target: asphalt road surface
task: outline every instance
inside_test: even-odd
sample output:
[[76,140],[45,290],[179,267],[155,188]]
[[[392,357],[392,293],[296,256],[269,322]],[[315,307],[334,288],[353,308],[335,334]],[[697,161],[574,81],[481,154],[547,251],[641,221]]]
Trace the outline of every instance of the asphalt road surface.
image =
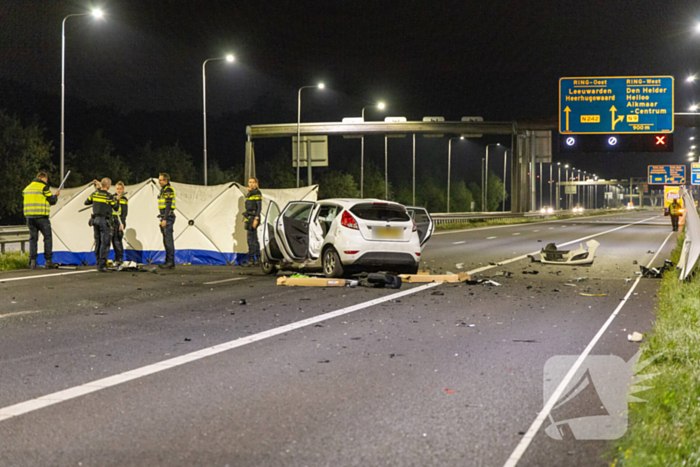
[[[643,333],[651,328],[658,281],[635,275],[641,265],[661,266],[676,243],[668,219],[649,211],[550,222],[436,233],[423,252],[425,267],[437,272],[471,272],[475,278],[490,277],[501,286],[477,284],[405,285],[399,290],[280,287],[273,278],[245,268],[182,266],[164,273],[132,272],[97,274],[88,269],[0,273],[0,465],[22,466],[185,465],[240,466],[481,466],[606,465],[607,440],[577,439],[575,430],[561,426],[562,440],[552,438],[544,431],[554,422],[613,413],[590,386],[561,407],[550,394],[569,369],[545,382],[547,360],[571,355],[570,365],[583,353],[631,360],[640,346],[626,339],[633,330]],[[523,257],[554,241],[561,248],[574,249],[592,235],[600,244],[592,267],[535,264]]]

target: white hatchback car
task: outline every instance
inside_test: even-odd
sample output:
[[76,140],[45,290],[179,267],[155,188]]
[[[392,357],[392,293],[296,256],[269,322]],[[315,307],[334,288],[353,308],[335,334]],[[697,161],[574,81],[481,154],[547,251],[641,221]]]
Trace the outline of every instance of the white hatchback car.
[[372,199],[328,199],[320,201],[291,201],[281,212],[275,201],[270,201],[263,230],[262,267],[265,274],[272,274],[281,269],[288,269],[310,271],[321,270],[326,277],[340,277],[345,274],[355,272],[388,271],[400,273],[417,273],[422,247],[432,235],[434,228],[433,221],[425,208],[404,206],[396,203]]

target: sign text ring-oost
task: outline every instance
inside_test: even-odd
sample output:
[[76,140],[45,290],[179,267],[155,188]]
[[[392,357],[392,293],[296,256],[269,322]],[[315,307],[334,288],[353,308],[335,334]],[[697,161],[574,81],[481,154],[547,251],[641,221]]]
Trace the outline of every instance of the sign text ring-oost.
[[631,76],[629,77],[595,77],[561,78],[559,82],[559,129],[561,134],[613,134],[672,133],[674,129],[674,78],[670,76]]

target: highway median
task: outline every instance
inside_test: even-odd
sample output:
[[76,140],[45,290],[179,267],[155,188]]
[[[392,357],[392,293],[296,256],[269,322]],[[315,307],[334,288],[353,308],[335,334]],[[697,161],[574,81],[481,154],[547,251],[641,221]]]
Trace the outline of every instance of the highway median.
[[[630,425],[626,434],[620,439],[615,441],[609,456],[613,467],[662,466],[700,465],[700,429],[700,334],[697,327],[700,322],[700,280],[692,276],[686,281],[679,281],[679,271],[674,269],[666,272],[661,280],[656,307],[656,322],[641,347],[643,352],[640,361],[659,355],[642,373],[647,374],[658,374],[645,385],[651,388],[634,395],[647,402],[631,403],[629,415]],[[677,265],[684,237],[680,234],[670,260]]]

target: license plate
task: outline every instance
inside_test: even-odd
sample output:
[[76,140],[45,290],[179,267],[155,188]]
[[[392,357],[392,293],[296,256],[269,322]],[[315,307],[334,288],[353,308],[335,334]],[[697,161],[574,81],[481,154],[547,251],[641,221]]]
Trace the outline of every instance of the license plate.
[[389,227],[376,227],[375,230],[378,238],[383,239],[397,239],[401,238],[401,233],[402,233],[401,229]]

